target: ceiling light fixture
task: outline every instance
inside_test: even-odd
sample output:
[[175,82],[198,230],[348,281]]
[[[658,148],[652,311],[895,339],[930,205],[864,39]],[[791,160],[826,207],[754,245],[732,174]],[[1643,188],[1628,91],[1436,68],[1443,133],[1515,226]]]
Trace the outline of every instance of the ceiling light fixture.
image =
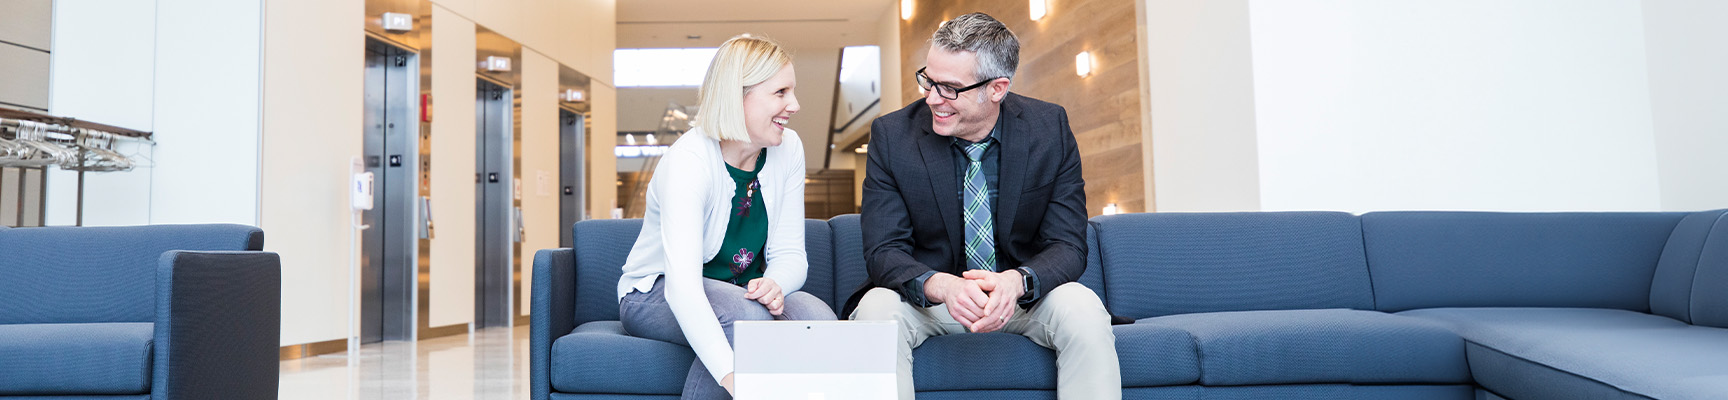
[[1040,20],[1048,14],[1048,7],[1047,0],[1030,0],[1029,3],[1031,20],[1035,21]]
[[901,12],[901,18],[904,20],[910,20],[913,14],[914,0],[901,0],[900,4]]

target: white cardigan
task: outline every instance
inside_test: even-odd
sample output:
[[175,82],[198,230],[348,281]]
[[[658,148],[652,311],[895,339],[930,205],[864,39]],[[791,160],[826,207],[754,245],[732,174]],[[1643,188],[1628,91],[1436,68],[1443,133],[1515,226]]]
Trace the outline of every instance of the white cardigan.
[[[632,291],[650,292],[658,276],[665,275],[665,297],[691,347],[717,381],[734,370],[734,355],[703,288],[703,265],[717,255],[730,219],[735,186],[722,157],[718,140],[707,137],[699,128],[690,130],[669,147],[657,165],[646,195],[647,210],[641,231],[625,263],[617,289],[619,299]],[[788,294],[800,289],[806,280],[808,264],[805,248],[804,205],[805,158],[802,142],[794,131],[786,128],[781,145],[770,148],[758,177],[769,224],[764,275],[772,279]]]

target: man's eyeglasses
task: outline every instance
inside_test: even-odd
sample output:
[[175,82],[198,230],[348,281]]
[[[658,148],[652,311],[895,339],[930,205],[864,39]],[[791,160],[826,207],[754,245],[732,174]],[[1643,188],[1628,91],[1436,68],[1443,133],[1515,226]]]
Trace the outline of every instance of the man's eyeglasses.
[[957,100],[960,93],[975,89],[983,86],[997,78],[993,78],[987,79],[969,86],[958,88],[949,85],[934,82],[925,72],[927,67],[919,69],[915,74],[918,85],[926,91],[933,91],[943,98],[950,100]]

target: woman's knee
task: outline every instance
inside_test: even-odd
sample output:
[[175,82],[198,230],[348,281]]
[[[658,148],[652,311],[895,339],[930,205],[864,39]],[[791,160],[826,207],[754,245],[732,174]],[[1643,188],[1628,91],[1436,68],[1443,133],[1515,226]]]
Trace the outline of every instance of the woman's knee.
[[783,314],[786,318],[796,320],[836,320],[836,316],[828,304],[813,295],[806,292],[799,291],[786,295]]

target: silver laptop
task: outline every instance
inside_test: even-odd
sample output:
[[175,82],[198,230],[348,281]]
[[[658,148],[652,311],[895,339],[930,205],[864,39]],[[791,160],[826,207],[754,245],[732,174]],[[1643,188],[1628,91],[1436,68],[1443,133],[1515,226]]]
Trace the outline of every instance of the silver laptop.
[[896,323],[891,321],[737,321],[734,326],[735,370],[734,382],[738,400],[879,400],[896,398]]

